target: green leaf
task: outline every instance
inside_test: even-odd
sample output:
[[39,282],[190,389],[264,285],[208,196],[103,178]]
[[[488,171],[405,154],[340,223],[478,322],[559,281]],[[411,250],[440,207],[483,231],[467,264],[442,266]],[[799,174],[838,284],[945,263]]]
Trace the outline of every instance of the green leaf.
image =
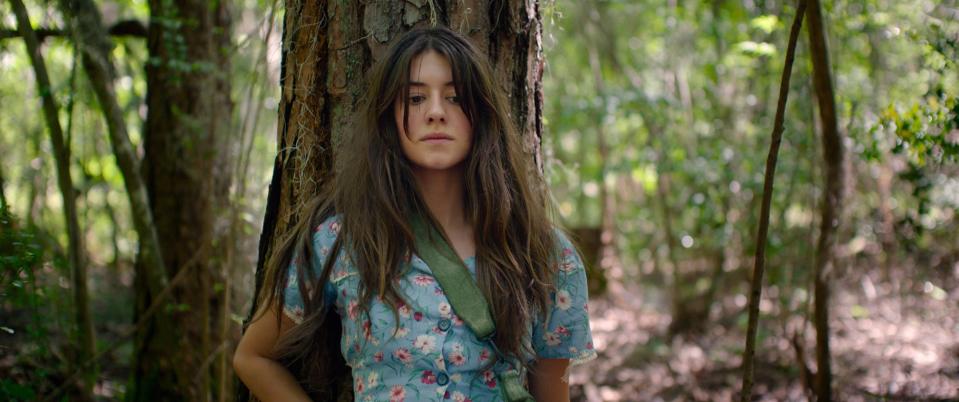
[[764,15],[754,18],[749,24],[754,28],[762,31],[767,34],[771,33],[780,26],[780,21],[778,17],[774,15]]
[[777,52],[775,46],[766,42],[743,41],[736,44],[735,47],[738,51],[747,55],[758,56],[775,56]]

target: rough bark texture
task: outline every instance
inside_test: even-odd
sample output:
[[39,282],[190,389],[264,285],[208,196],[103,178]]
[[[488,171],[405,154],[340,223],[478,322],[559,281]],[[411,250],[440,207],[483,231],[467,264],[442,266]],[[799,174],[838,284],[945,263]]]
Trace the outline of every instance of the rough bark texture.
[[[82,362],[90,360],[95,352],[95,341],[88,295],[86,266],[84,260],[85,253],[79,224],[76,200],[76,192],[70,172],[70,151],[58,118],[59,108],[51,92],[51,85],[44,61],[40,52],[39,40],[32,28],[26,8],[21,0],[9,0],[16,16],[18,29],[24,40],[35,73],[37,88],[41,98],[44,114],[49,130],[55,158],[58,184],[63,198],[63,209],[68,235],[68,251],[70,268],[72,273],[75,326],[75,361]],[[93,400],[93,387],[95,383],[96,368],[92,366],[84,377],[81,399]]]
[[[215,355],[223,352],[220,326],[222,293],[213,291],[223,287],[223,267],[213,250],[213,242],[221,235],[215,232],[215,222],[225,207],[229,171],[223,163],[232,111],[229,81],[230,17],[226,2],[199,0],[150,0],[151,14],[148,47],[152,62],[146,67],[148,112],[144,137],[144,177],[165,263],[165,274],[171,278],[181,270],[187,270],[171,294],[178,307],[154,316],[137,337],[134,400],[209,400],[220,388],[211,384]],[[141,316],[157,296],[146,285],[137,271],[137,317]],[[174,327],[160,332],[154,330],[161,327]]]
[[815,385],[818,401],[827,402],[832,400],[830,357],[829,346],[829,322],[828,306],[830,293],[828,276],[833,264],[833,247],[841,212],[841,200],[843,188],[843,152],[836,114],[835,100],[820,1],[810,0],[808,29],[813,69],[813,82],[821,120],[823,153],[825,164],[825,189],[821,206],[820,232],[816,250],[814,290],[814,317],[816,332],[816,352],[817,368]]
[[759,226],[757,236],[757,245],[751,284],[748,309],[749,315],[746,344],[743,354],[743,375],[741,401],[747,402],[752,400],[752,392],[754,368],[754,357],[756,342],[756,334],[758,329],[759,307],[762,291],[762,283],[765,267],[765,249],[768,230],[775,171],[784,127],[785,108],[788,97],[790,80],[796,45],[804,16],[806,5],[806,0],[799,0],[791,30],[788,44],[784,68],[782,75],[776,112],[769,151],[766,162],[762,202]]
[[535,166],[531,166],[530,174],[541,174],[540,140],[542,131],[542,72],[541,25],[537,3],[531,0],[480,1],[476,0],[404,1],[371,0],[363,2],[286,0],[281,77],[282,94],[279,107],[278,148],[260,242],[254,292],[260,292],[265,260],[274,246],[304,211],[303,205],[327,186],[335,157],[333,150],[337,141],[353,129],[354,116],[364,89],[366,72],[402,33],[417,27],[444,25],[463,33],[488,55],[495,70],[496,81],[508,95],[513,119],[523,136],[526,151],[534,156]]

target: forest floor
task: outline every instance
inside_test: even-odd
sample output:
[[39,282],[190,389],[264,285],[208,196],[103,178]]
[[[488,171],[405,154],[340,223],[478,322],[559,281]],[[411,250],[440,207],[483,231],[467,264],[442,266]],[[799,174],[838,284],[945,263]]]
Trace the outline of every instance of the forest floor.
[[[959,264],[945,277],[952,283],[943,289],[924,280],[897,291],[875,284],[867,275],[851,280],[834,282],[830,314],[832,367],[836,401],[959,401],[959,285]],[[615,305],[607,298],[591,299],[590,310],[594,344],[599,353],[596,360],[574,368],[571,373],[571,391],[574,401],[719,401],[738,400],[742,381],[741,356],[745,341],[745,297],[732,295],[715,303],[711,324],[703,334],[667,338],[669,323],[668,304],[656,300],[657,290],[635,288],[629,293],[646,296],[624,298],[632,301]],[[754,401],[811,401],[791,335],[795,329],[805,328],[799,342],[809,369],[815,371],[815,330],[801,317],[781,318],[784,314],[768,313],[778,309],[767,298],[763,303],[755,365]]]
[[[832,368],[837,401],[959,401],[959,264],[934,281],[915,280],[896,291],[866,274],[834,281],[830,312]],[[628,288],[622,302],[614,303],[605,296],[590,301],[591,328],[598,359],[573,368],[570,376],[572,401],[737,401],[742,379],[741,366],[746,324],[745,297],[732,290],[717,292],[728,296],[717,301],[702,333],[667,337],[671,319],[665,290],[649,287]],[[815,371],[815,333],[811,324],[798,313],[780,313],[787,307],[802,312],[807,306],[778,302],[774,291],[765,290],[756,355],[754,401],[810,401],[795,345],[802,344],[806,365]],[[37,339],[64,339],[60,330],[44,335],[0,332],[0,395],[42,395],[58,382],[65,357],[57,352],[60,348]],[[122,301],[131,296],[118,292],[97,299],[94,308],[101,314],[100,347],[115,341],[117,335],[127,328],[130,320]],[[128,343],[102,362],[104,380],[98,390],[99,400],[116,400],[128,379],[130,347]],[[21,328],[38,319],[36,314],[10,314],[9,303],[0,303],[0,326]],[[801,342],[790,341],[792,334],[801,329]],[[867,268],[856,272],[877,272]],[[66,322],[52,327],[63,328]]]

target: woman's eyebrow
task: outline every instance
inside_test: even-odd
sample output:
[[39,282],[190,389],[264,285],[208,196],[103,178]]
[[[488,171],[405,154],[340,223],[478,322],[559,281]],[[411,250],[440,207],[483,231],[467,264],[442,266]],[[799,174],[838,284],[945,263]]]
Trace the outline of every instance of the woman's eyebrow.
[[[410,81],[409,84],[411,86],[428,86],[428,85],[422,82],[416,81]],[[454,86],[454,82],[453,81],[449,81],[442,85],[445,86]]]

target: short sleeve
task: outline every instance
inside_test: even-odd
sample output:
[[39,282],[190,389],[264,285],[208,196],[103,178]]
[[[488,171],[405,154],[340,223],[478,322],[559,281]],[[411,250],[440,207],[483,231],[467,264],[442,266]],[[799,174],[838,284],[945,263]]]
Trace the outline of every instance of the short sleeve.
[[583,363],[597,357],[593,345],[588,313],[588,293],[585,267],[575,248],[565,234],[557,229],[556,234],[559,252],[558,267],[556,267],[554,277],[555,289],[551,294],[551,301],[546,318],[533,326],[532,344],[537,358],[571,359],[571,365]]
[[[330,218],[313,230],[313,243],[315,254],[309,263],[313,278],[318,281],[325,262],[330,253],[339,229],[339,224],[336,218]],[[297,271],[298,264],[304,263],[303,259],[294,256],[287,269],[287,279],[284,294],[283,313],[297,324],[302,322],[304,318],[305,303],[300,291],[299,278]],[[324,293],[324,306],[331,306],[335,301],[337,293],[332,280],[326,282]],[[307,286],[307,290],[312,289],[311,285]]]

